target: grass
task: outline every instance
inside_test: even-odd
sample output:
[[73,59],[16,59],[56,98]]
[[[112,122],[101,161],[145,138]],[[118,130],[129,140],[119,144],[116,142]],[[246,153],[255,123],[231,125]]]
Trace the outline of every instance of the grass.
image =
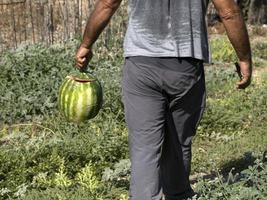
[[[120,79],[123,62],[120,43],[114,37],[109,50],[103,47],[97,49],[92,64],[96,67],[94,72],[102,83],[104,90],[104,104],[102,110],[96,118],[84,124],[78,125],[66,122],[58,112],[56,102],[57,92],[63,78],[74,71],[72,57],[77,46],[77,41],[70,42],[64,46],[60,45],[55,45],[48,48],[42,45],[29,46],[23,47],[15,51],[8,51],[0,55],[0,91],[1,95],[0,100],[0,199],[61,199],[126,200],[129,183],[130,164],[128,157],[127,134],[121,97]],[[266,163],[263,155],[266,150],[267,139],[266,135],[267,117],[266,106],[267,72],[263,64],[265,60],[265,43],[261,40],[253,40],[252,46],[259,61],[253,83],[246,91],[239,91],[235,90],[236,75],[232,64],[235,60],[234,52],[224,36],[220,36],[224,39],[212,39],[211,44],[214,54],[214,65],[206,66],[207,98],[207,108],[203,119],[198,129],[198,133],[194,140],[192,174],[199,178],[195,186],[200,195],[199,199],[258,199],[266,196],[266,179],[259,179],[266,174]],[[212,175],[213,179],[209,180],[202,179],[200,174]],[[226,182],[228,178],[233,176],[234,180]]]
[[[228,39],[226,35],[222,35],[211,35],[210,40],[210,45],[212,53],[212,61],[217,64],[219,63],[223,64],[228,63],[233,63],[237,61],[237,58],[234,49]],[[267,47],[266,36],[250,35],[251,46],[253,57],[253,61],[254,67],[261,67],[265,65],[266,65],[267,55]]]
[[[237,78],[234,71],[234,66],[222,67],[222,63],[214,66],[206,66],[207,98],[207,106],[205,115],[198,129],[198,136],[194,139],[193,160],[193,171],[198,172],[211,171],[220,170],[226,173],[230,171],[232,167],[236,167],[236,171],[246,168],[249,164],[253,163],[253,159],[246,163],[246,159],[243,159],[246,155],[256,153],[263,153],[266,149],[267,138],[266,136],[267,130],[264,128],[267,126],[266,119],[267,115],[265,107],[267,106],[266,95],[267,75],[266,68],[256,68],[251,86],[244,91],[239,91],[235,89],[235,82]],[[204,160],[206,162],[200,162]]]

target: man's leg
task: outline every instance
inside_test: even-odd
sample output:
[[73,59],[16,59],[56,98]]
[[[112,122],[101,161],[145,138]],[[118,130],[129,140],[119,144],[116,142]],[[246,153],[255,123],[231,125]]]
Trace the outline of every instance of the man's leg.
[[160,180],[160,166],[161,148],[164,136],[164,128],[166,113],[166,100],[162,95],[161,90],[156,81],[159,80],[151,72],[149,68],[140,66],[132,61],[126,59],[123,71],[123,79],[122,83],[123,89],[123,101],[125,110],[126,120],[129,132],[129,142],[131,165],[130,200],[160,200],[162,197],[162,192]]
[[[199,66],[191,66],[194,67],[198,67],[197,72],[190,75],[178,73],[177,76],[177,81],[171,81],[169,76],[169,84],[176,83],[176,86],[166,84],[166,95],[168,96],[169,104],[169,110],[166,125],[166,133],[163,146],[161,163],[163,186],[163,191],[165,194],[167,200],[178,200],[185,199],[193,195],[193,190],[192,190],[189,182],[189,178],[191,166],[191,145],[193,136],[195,135],[197,126],[202,117],[205,106],[205,80],[203,67],[201,63]],[[181,81],[188,84],[180,83]]]

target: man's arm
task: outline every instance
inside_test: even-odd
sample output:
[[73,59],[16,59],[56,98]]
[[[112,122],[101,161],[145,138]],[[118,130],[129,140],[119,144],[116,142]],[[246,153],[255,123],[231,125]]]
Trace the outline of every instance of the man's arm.
[[122,0],[98,0],[95,7],[88,20],[83,37],[83,40],[76,54],[76,66],[81,69],[85,68],[92,57],[92,55],[93,55],[91,50],[92,46],[109,22],[111,18],[118,8]]
[[237,84],[237,88],[243,89],[250,85],[252,72],[252,64],[251,51],[249,39],[248,34],[244,20],[242,16],[242,12],[234,0],[212,0],[215,7],[218,12],[226,30],[228,37],[234,48],[237,54],[239,61],[242,78]]

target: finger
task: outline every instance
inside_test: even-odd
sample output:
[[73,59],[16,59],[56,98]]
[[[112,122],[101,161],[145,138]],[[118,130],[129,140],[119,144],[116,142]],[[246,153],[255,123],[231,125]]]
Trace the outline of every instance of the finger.
[[76,63],[76,68],[80,70],[83,66],[81,65],[83,64]]
[[85,59],[84,57],[76,57],[76,62],[81,63],[83,63]]
[[244,89],[251,84],[249,83],[251,82],[249,77],[244,77],[241,81],[237,82],[237,88],[240,89]]
[[84,66],[84,61],[80,60],[78,61],[76,61],[76,66],[78,66],[80,68]]
[[76,58],[76,65],[80,67],[83,67],[84,66],[86,62],[86,58]]
[[238,88],[242,89],[246,88],[249,84],[249,81],[243,81],[243,80],[239,82],[238,81],[237,86]]
[[82,64],[83,63],[79,60],[76,60],[76,64],[77,66],[81,66]]
[[238,75],[241,81],[242,78],[242,75],[240,67],[241,66],[237,63],[235,63],[236,68],[236,72]]

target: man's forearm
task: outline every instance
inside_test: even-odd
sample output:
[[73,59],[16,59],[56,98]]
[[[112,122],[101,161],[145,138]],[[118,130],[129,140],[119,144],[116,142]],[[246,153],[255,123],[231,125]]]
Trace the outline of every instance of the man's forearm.
[[88,48],[91,48],[94,43],[107,25],[110,20],[112,16],[118,8],[120,4],[121,0],[98,0],[95,7],[88,20],[85,31],[83,36],[83,40],[81,46]]
[[213,0],[214,4],[218,11],[226,30],[228,37],[232,44],[235,50],[240,61],[249,62],[251,62],[251,51],[249,39],[248,34],[241,10],[233,0]]

